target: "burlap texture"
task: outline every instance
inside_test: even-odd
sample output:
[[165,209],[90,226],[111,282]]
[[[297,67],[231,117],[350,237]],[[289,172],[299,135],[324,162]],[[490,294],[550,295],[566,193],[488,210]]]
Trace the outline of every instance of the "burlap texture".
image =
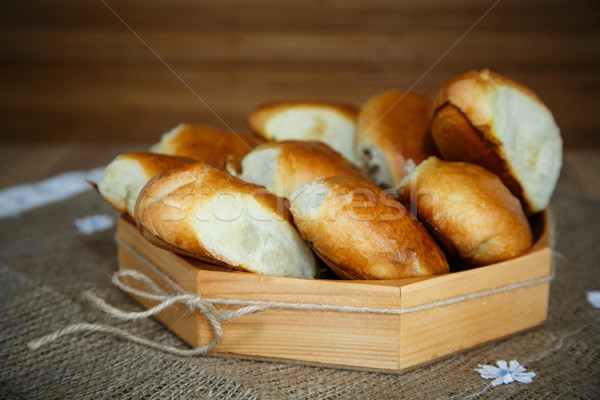
[[[73,224],[75,218],[101,212],[114,214],[94,192],[87,192],[69,200],[32,211],[19,217],[0,220],[0,283],[0,398],[31,399],[184,399],[211,398],[252,399],[410,399],[460,399],[483,390],[489,383],[473,370],[480,364],[494,364],[498,360],[532,360],[557,345],[562,337],[600,316],[600,310],[593,308],[586,300],[586,291],[600,289],[599,263],[600,259],[600,201],[568,192],[555,193],[552,206],[556,229],[556,275],[551,287],[550,313],[547,324],[536,330],[399,375],[364,372],[217,357],[185,358],[166,354],[99,333],[80,334],[64,337],[36,351],[27,350],[27,342],[71,323],[82,322],[108,323],[154,340],[177,346],[186,346],[154,319],[131,323],[124,323],[108,318],[81,299],[80,294],[86,289],[97,288],[105,292],[110,302],[126,309],[139,310],[137,305],[110,283],[109,277],[117,268],[116,247],[112,230],[87,236],[78,234]],[[514,383],[488,389],[478,398],[491,399],[600,399],[600,327],[596,323],[565,339],[561,348],[525,366],[537,374],[531,384]]]

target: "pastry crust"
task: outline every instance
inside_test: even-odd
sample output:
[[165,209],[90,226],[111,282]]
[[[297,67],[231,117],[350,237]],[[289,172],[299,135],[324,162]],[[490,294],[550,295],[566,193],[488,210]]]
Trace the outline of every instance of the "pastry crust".
[[510,259],[523,253],[531,247],[533,240],[531,229],[519,201],[508,189],[496,175],[481,167],[470,163],[442,161],[435,157],[431,157],[419,165],[409,179],[399,191],[400,198],[408,206],[416,209],[419,218],[437,238],[451,260],[462,266],[481,266]]
[[250,134],[234,132],[207,125],[198,125],[180,124],[162,136],[160,141],[151,147],[151,151],[155,153],[186,157],[202,162],[224,171],[228,165],[238,166],[245,155],[255,147],[264,142],[262,139]]
[[430,99],[418,93],[390,90],[377,95],[368,100],[361,109],[358,117],[356,141],[357,147],[357,161],[360,167],[373,178],[377,184],[383,187],[397,187],[403,178],[413,170],[415,166],[428,157],[436,154],[435,144],[428,130],[433,112],[433,105]]
[[96,186],[98,191],[110,205],[120,212],[126,214],[133,219],[136,200],[144,185],[153,177],[167,170],[186,163],[193,162],[188,158],[171,156],[143,152],[139,153],[126,153],[118,156],[105,168],[104,177],[100,180]]
[[330,177],[307,184],[292,196],[291,209],[296,225],[304,238],[321,258],[328,265],[343,279],[398,279],[444,273],[448,272],[448,265],[444,254],[422,224],[415,218],[396,200],[378,187],[353,177]]
[[293,192],[305,184],[321,178],[333,176],[353,176],[360,179],[367,180],[369,179],[355,166],[340,154],[322,142],[310,141],[282,141],[267,143],[257,147],[242,160],[242,173],[239,177],[246,181],[264,186],[273,193],[279,196],[289,198]]
[[439,89],[434,98],[435,113],[432,121],[431,132],[441,155],[445,160],[467,161],[482,166],[498,175],[515,196],[519,198],[526,212],[531,215],[546,208],[556,185],[562,164],[562,139],[551,112],[530,89],[499,74],[484,70],[480,72],[470,71],[447,82]]
[[152,179],[141,192],[135,210],[135,221],[142,235],[153,244],[181,254],[246,271],[270,275],[306,278],[314,278],[317,272],[316,261],[312,252],[303,240],[292,223],[291,216],[282,199],[266,191],[264,187],[250,184],[201,162],[195,162],[172,169]]

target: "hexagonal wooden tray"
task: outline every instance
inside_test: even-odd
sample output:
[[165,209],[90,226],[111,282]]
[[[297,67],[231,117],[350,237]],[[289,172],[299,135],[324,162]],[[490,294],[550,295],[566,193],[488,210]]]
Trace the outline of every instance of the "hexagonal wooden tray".
[[[152,264],[184,289],[211,298],[252,300],[385,309],[406,309],[429,304],[427,309],[399,314],[380,314],[372,312],[344,312],[328,310],[299,310],[271,308],[261,313],[248,315],[223,323],[224,336],[214,353],[240,357],[392,372],[399,372],[513,335],[542,324],[546,320],[551,272],[551,254],[548,211],[537,216],[532,222],[536,239],[534,245],[526,254],[511,260],[483,267],[426,278],[383,281],[314,280],[277,277],[230,271],[171,253],[147,243],[130,222],[123,219],[118,222],[119,268],[141,271],[160,284],[160,280],[147,264]],[[205,345],[214,338],[211,328],[202,315],[181,305],[175,305],[159,314],[158,319],[191,346]],[[144,307],[154,306],[155,302],[134,297]],[[439,301],[452,304],[437,305]]]

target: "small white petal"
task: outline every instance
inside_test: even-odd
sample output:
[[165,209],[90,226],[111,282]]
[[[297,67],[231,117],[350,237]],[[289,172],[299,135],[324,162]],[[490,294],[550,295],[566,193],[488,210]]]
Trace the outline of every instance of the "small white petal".
[[479,365],[480,368],[476,369],[475,370],[475,371],[480,373],[481,377],[485,379],[494,379],[500,376],[499,375],[500,370],[496,367],[488,365]]
[[488,370],[497,370],[498,368],[494,366],[487,365],[483,365],[479,364],[478,366],[483,369]]
[[509,364],[509,369],[513,371],[517,370],[520,366],[520,364],[519,362],[515,360],[511,360]]
[[508,384],[512,383],[514,380],[513,375],[509,373],[508,373],[504,376],[503,383]]
[[485,373],[481,373],[481,377],[485,379],[494,379],[499,377],[499,376],[498,372],[489,372]]
[[506,361],[502,360],[498,361],[497,360],[497,364],[500,369],[504,369],[504,370],[508,369],[508,365]]
[[587,294],[587,299],[590,304],[596,308],[600,308],[600,291],[588,291]]
[[520,373],[514,374],[514,379],[519,382],[527,384],[532,383],[532,379],[537,375],[533,372],[529,372],[525,373]]
[[526,368],[520,365],[512,371],[515,373],[519,373],[527,371],[526,370]]
[[500,385],[504,383],[504,377],[499,377],[493,381],[491,382],[492,386],[496,386]]

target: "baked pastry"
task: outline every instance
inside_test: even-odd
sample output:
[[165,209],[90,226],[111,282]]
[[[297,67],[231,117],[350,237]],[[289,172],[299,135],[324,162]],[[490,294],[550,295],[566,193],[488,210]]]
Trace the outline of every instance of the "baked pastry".
[[358,117],[356,139],[357,164],[380,186],[394,189],[418,164],[429,156],[436,154],[435,145],[429,133],[429,127],[433,111],[432,100],[418,93],[390,90],[372,97],[362,106]]
[[532,246],[532,232],[519,200],[515,197],[495,174],[479,166],[464,162],[446,162],[433,156],[421,163],[399,191],[400,198],[404,203],[417,210],[418,217],[434,234],[450,259],[464,266],[481,266],[506,260],[524,253]]
[[116,157],[105,169],[103,178],[95,185],[97,189],[107,202],[120,212],[128,215],[133,219],[136,200],[143,186],[153,177],[167,170],[192,161],[191,159],[180,157],[175,157],[150,153],[126,153]]
[[291,210],[295,223],[303,237],[327,265],[343,279],[398,279],[446,273],[449,268],[444,254],[422,224],[412,216],[398,201],[378,187],[353,177],[330,177],[308,183],[291,196]]
[[562,163],[562,141],[559,130],[551,112],[530,89],[508,78],[485,69],[480,72],[470,71],[445,83],[434,96],[435,113],[432,122],[431,131],[442,158],[449,160],[467,161],[482,166],[498,175],[515,196],[519,197],[527,214],[534,214],[547,207],[559,176]]
[[264,104],[253,110],[247,118],[247,123],[252,131],[268,140],[299,140],[322,141],[352,161],[354,160],[354,142],[356,127],[356,120],[358,113],[358,108],[351,105],[321,102],[286,101],[288,102],[276,102]]
[[263,187],[244,182],[225,172],[200,162],[196,162],[180,166],[155,177],[144,187],[138,199],[135,212],[136,223],[143,236],[152,243],[163,248],[213,263],[261,274],[302,278],[314,278],[317,273],[315,256],[293,225],[289,211],[282,204],[282,199],[266,191]]
[[227,165],[239,166],[240,161],[250,150],[263,142],[259,137],[244,133],[238,133],[206,125],[197,125],[181,124],[161,136],[160,141],[151,147],[151,151],[155,153],[186,157],[200,161],[219,169],[225,170]]
[[263,186],[276,195],[289,198],[295,190],[307,183],[322,178],[330,176],[353,176],[364,180],[368,179],[361,171],[340,154],[322,142],[308,141],[283,141],[279,142],[271,142],[258,146],[245,156],[242,162],[242,172],[239,177],[243,180]]

